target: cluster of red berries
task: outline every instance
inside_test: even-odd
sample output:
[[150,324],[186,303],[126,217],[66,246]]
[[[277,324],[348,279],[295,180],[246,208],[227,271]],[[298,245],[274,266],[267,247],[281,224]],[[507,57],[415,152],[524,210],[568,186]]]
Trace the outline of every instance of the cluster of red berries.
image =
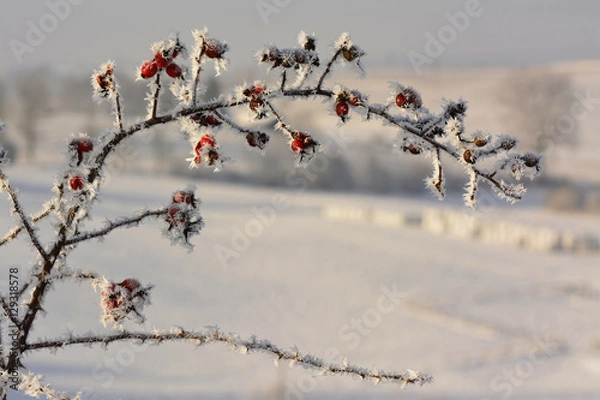
[[[135,279],[130,278],[126,279],[119,283],[113,283],[111,282],[101,294],[105,302],[105,306],[109,309],[114,309],[119,307],[123,303],[125,298],[128,295],[133,296],[141,287],[141,283]],[[119,287],[125,290],[116,290],[118,286]]]
[[395,98],[395,102],[398,107],[403,108],[418,109],[422,107],[422,100],[420,96],[414,89],[410,88],[404,88],[401,92],[397,94]]
[[194,156],[192,162],[197,165],[203,162],[203,157],[205,157],[205,163],[209,166],[213,166],[219,158],[218,148],[215,137],[208,133],[201,136],[200,140],[197,141],[194,147],[193,152]]
[[303,155],[306,154],[313,154],[318,143],[308,134],[299,132],[295,132],[291,135],[292,137],[291,148],[294,153],[298,153]]
[[148,293],[142,286],[140,282],[136,279],[128,278],[119,283],[115,283],[111,282],[105,286],[101,294],[101,299],[105,314],[105,319],[109,319],[115,321],[119,321],[125,318],[132,310],[137,316],[141,317],[140,311],[136,306],[137,300],[142,300],[141,306]]
[[157,51],[153,59],[145,61],[140,68],[140,76],[144,79],[149,79],[156,75],[158,71],[164,69],[167,75],[172,78],[180,78],[182,75],[182,68],[173,61],[179,54],[183,48],[177,41],[175,45],[168,49]]
[[264,101],[262,98],[263,93],[266,89],[263,83],[257,82],[250,88],[246,88],[243,92],[244,96],[249,97],[249,107],[256,115],[256,119],[263,119],[266,115],[266,111],[263,109]]
[[197,204],[193,193],[188,191],[179,191],[174,194],[172,199],[173,203],[169,206],[167,215],[166,219],[170,225],[169,229],[171,229],[182,224],[186,224],[187,219],[185,211],[188,205],[195,208]]
[[187,242],[189,235],[199,232],[203,225],[203,221],[197,211],[198,203],[192,191],[182,190],[175,193],[172,198],[172,202],[168,208],[166,217],[166,221],[169,223],[169,227],[167,231],[175,230],[175,232],[180,232],[183,237]]
[[352,93],[342,92],[337,96],[335,109],[336,113],[342,120],[344,122],[347,120],[350,107],[348,105],[357,106],[363,103],[359,95]]
[[110,63],[106,63],[102,71],[95,76],[96,90],[100,97],[107,97],[110,91],[115,89],[115,85],[113,76],[114,70],[114,66]]

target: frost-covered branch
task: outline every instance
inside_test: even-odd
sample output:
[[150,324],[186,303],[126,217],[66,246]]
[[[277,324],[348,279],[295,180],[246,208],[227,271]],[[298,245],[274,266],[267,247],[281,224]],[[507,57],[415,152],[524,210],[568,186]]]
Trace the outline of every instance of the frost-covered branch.
[[289,361],[290,365],[297,364],[314,369],[320,373],[331,375],[348,375],[371,381],[375,383],[397,382],[403,385],[419,383],[424,384],[432,381],[432,377],[427,374],[423,374],[410,370],[399,373],[395,372],[380,371],[361,367],[345,362],[341,364],[332,364],[309,354],[303,354],[295,350],[285,350],[281,349],[267,340],[261,340],[254,337],[244,340],[233,334],[225,334],[217,329],[207,333],[187,331],[181,328],[175,328],[170,331],[156,331],[152,333],[140,332],[124,332],[103,336],[71,336],[63,339],[33,342],[25,346],[25,351],[44,349],[59,349],[78,344],[86,345],[101,344],[106,346],[111,343],[126,341],[136,341],[141,343],[150,342],[156,344],[175,341],[187,341],[196,346],[213,343],[221,343],[240,353],[260,352],[270,354],[275,357],[275,361],[283,360]]
[[33,245],[42,259],[47,261],[48,256],[41,244],[34,228],[33,227],[29,217],[27,217],[18,199],[17,192],[12,188],[2,170],[0,170],[0,191],[5,190],[13,206],[13,210],[18,216],[25,230],[26,230]]
[[[17,237],[25,228],[24,224],[19,224],[14,227],[8,232],[0,240],[0,246],[4,245]],[[53,203],[51,203],[48,205],[37,214],[31,217],[31,222],[34,224],[39,221],[46,217],[53,211],[55,207]]]
[[67,246],[73,245],[77,243],[91,239],[105,236],[115,229],[122,227],[127,227],[136,226],[145,219],[153,217],[158,217],[167,214],[167,208],[161,208],[157,210],[150,210],[139,213],[137,216],[118,220],[116,221],[107,221],[106,226],[101,229],[89,232],[80,233],[73,237],[65,241],[64,245]]
[[84,281],[86,280],[97,281],[101,279],[97,273],[89,271],[63,271],[62,269],[60,273],[55,273],[51,276],[50,280],[55,281],[59,281],[68,279],[72,279]]
[[2,308],[3,314],[16,326],[20,326],[21,322],[16,319],[14,315],[11,311],[8,303],[6,299],[2,296],[0,296],[0,304]]
[[81,393],[79,393],[74,397],[72,397],[63,392],[57,390],[53,388],[48,384],[43,384],[41,375],[35,375],[31,373],[27,374],[19,373],[19,379],[20,381],[17,388],[26,395],[33,398],[45,398],[49,400],[82,400]]
[[151,98],[152,106],[151,104],[150,120],[154,120],[157,116],[159,100],[161,87],[160,78],[160,74],[157,74],[155,79],[154,86],[155,84],[155,89],[154,93]]

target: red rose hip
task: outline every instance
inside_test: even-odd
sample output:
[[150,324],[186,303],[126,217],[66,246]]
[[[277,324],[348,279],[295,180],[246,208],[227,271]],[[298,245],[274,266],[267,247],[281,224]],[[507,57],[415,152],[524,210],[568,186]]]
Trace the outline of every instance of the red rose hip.
[[73,175],[75,176],[71,176],[69,180],[69,184],[72,190],[77,191],[83,189],[85,183],[83,178],[82,177],[78,175]]
[[343,116],[347,115],[349,111],[349,107],[347,103],[345,102],[338,102],[336,106],[336,114],[339,116]]
[[178,203],[183,203],[190,204],[192,201],[192,193],[184,191],[179,191],[173,195],[173,202]]
[[144,62],[140,69],[140,73],[142,78],[144,79],[148,79],[153,77],[158,72],[158,68],[156,63],[153,61],[149,60],[149,61]]
[[172,78],[179,78],[181,75],[182,71],[180,67],[177,64],[173,63],[169,65],[168,65],[166,69],[166,74]]
[[204,52],[206,56],[212,59],[216,58],[220,58],[221,54],[221,51],[218,45],[218,44],[211,42],[206,42],[204,46]]
[[291,148],[293,152],[298,153],[302,152],[304,149],[304,141],[300,139],[294,139],[291,144]]
[[127,290],[131,293],[132,293],[137,290],[141,287],[141,283],[137,280],[135,279],[130,278],[123,280],[119,285]]
[[77,140],[77,147],[78,151],[84,152],[88,152],[92,150],[93,150],[93,143],[90,139],[86,138],[81,138]]
[[158,68],[164,68],[168,66],[171,62],[172,61],[168,59],[163,56],[162,52],[157,52],[159,53],[156,53],[154,60]]
[[406,96],[403,96],[405,95],[401,93],[397,95],[395,101],[397,106],[403,108],[407,100]]

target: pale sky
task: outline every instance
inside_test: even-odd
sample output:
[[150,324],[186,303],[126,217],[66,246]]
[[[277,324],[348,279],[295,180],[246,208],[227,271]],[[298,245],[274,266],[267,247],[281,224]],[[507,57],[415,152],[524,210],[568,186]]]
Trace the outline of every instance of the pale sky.
[[[208,26],[210,35],[229,42],[231,50],[229,57],[233,65],[247,65],[256,51],[271,41],[283,46],[294,46],[299,30],[317,34],[322,49],[336,39],[341,32],[348,31],[356,43],[368,52],[367,67],[384,66],[410,67],[409,53],[426,55],[427,38],[448,34],[442,51],[429,59],[435,67],[461,67],[530,65],[569,60],[600,58],[600,0],[413,0],[409,1],[391,0],[370,1],[362,0],[209,0],[164,1],[82,0],[0,0],[0,74],[6,76],[13,71],[47,64],[60,72],[88,74],[102,62],[111,59],[123,67],[132,68],[149,57],[148,45],[178,31],[183,39],[189,42],[191,29]],[[446,14],[465,13],[470,6],[473,14],[459,30],[451,27]],[[43,36],[31,34],[39,28]]]

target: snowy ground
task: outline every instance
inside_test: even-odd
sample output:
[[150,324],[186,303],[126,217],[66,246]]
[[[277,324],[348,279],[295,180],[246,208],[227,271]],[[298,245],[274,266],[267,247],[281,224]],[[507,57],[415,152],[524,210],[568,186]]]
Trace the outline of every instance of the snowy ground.
[[[41,352],[28,355],[24,363],[58,388],[72,393],[86,387],[89,399],[300,399],[600,399],[600,253],[536,252],[433,234],[413,226],[392,228],[371,224],[322,218],[322,209],[333,205],[364,207],[417,214],[428,208],[453,208],[463,212],[458,192],[441,204],[424,190],[422,198],[404,198],[306,192],[296,186],[270,189],[197,181],[206,226],[191,254],[161,238],[161,222],[151,222],[133,230],[116,231],[103,242],[83,243],[72,255],[70,267],[95,270],[116,282],[131,276],[156,285],[144,326],[126,325],[127,329],[169,328],[176,325],[199,331],[216,324],[224,331],[267,338],[283,348],[293,347],[340,363],[345,356],[354,364],[398,371],[408,368],[433,374],[433,384],[401,390],[397,384],[374,385],[344,377],[318,377],[313,371],[282,365],[276,370],[272,358],[261,354],[241,355],[215,344],[196,349],[186,344],[166,344],[159,347],[111,346],[106,349],[75,347],[52,354]],[[188,181],[115,169],[87,227],[101,224],[103,219],[132,214],[141,207],[166,206],[172,192],[186,186]],[[108,331],[99,322],[98,295],[90,286],[64,283],[47,297],[47,314],[36,323],[33,337],[56,337],[68,332]],[[467,98],[472,106],[468,121],[470,128],[487,127],[501,134],[488,95],[498,71],[429,75],[413,83],[433,105],[441,95]],[[556,214],[541,211],[544,192],[531,192],[523,202],[510,207],[497,202],[477,214],[479,218],[524,221],[533,226],[548,226],[600,234],[599,216]],[[50,195],[51,178],[57,159],[48,156],[39,167],[14,166],[6,170],[29,212],[34,212]],[[598,109],[582,122],[587,147],[581,148],[577,164],[567,157],[561,157],[564,176],[581,177],[581,163],[594,166],[586,171],[585,182],[598,182]],[[21,239],[0,250],[2,269],[18,265],[23,281],[30,261],[28,245]],[[50,149],[63,144],[67,135],[81,126],[65,118],[48,126]],[[579,89],[588,82],[597,95],[600,81],[598,70],[584,64],[576,67]],[[3,199],[0,208],[0,232],[6,231],[13,223]],[[385,91],[387,77],[375,75],[372,91]],[[238,254],[224,263],[218,249],[234,249]],[[239,232],[256,228],[258,233],[244,240]],[[286,201],[275,209],[274,198]]]
[[[181,326],[202,331],[206,325],[218,325],[225,331],[235,331],[243,337],[255,334],[281,345],[342,361],[343,356],[358,364],[392,370],[415,369],[434,374],[435,383],[402,391],[395,385],[374,385],[344,377],[321,378],[302,368],[273,367],[273,359],[264,355],[239,355],[218,345],[195,349],[183,344],[137,349],[125,345],[112,346],[105,350],[81,348],[29,355],[24,363],[58,387],[73,391],[88,386],[101,398],[227,398],[238,399],[285,398],[286,390],[314,399],[381,398],[433,399],[462,398],[600,398],[600,320],[597,312],[600,301],[599,255],[541,254],[433,235],[416,228],[390,228],[321,219],[320,208],[333,204],[366,205],[395,210],[416,210],[438,204],[427,200],[410,200],[265,189],[198,182],[206,226],[192,255],[160,238],[160,223],[149,223],[135,230],[116,232],[103,242],[82,244],[73,254],[70,267],[96,270],[116,281],[132,276],[156,284],[145,328]],[[47,298],[47,315],[37,323],[34,336],[50,338],[68,332],[106,331],[99,322],[98,295],[87,285],[63,284]],[[92,223],[100,223],[103,218],[131,214],[141,205],[152,207],[164,204],[172,191],[186,184],[171,178],[123,175],[110,182]],[[218,245],[230,247],[237,228],[243,230],[258,220],[252,209],[271,209],[274,194],[289,200],[289,206],[278,209],[274,222],[263,224],[262,233],[251,240],[237,258],[223,265],[215,250]],[[10,172],[30,211],[48,194],[47,171],[14,167]],[[3,264],[20,266],[25,280],[24,243],[16,243],[3,250]],[[379,297],[397,291],[396,305]],[[522,212],[527,205],[517,205],[501,213]],[[5,230],[11,221],[3,213],[0,225]]]

